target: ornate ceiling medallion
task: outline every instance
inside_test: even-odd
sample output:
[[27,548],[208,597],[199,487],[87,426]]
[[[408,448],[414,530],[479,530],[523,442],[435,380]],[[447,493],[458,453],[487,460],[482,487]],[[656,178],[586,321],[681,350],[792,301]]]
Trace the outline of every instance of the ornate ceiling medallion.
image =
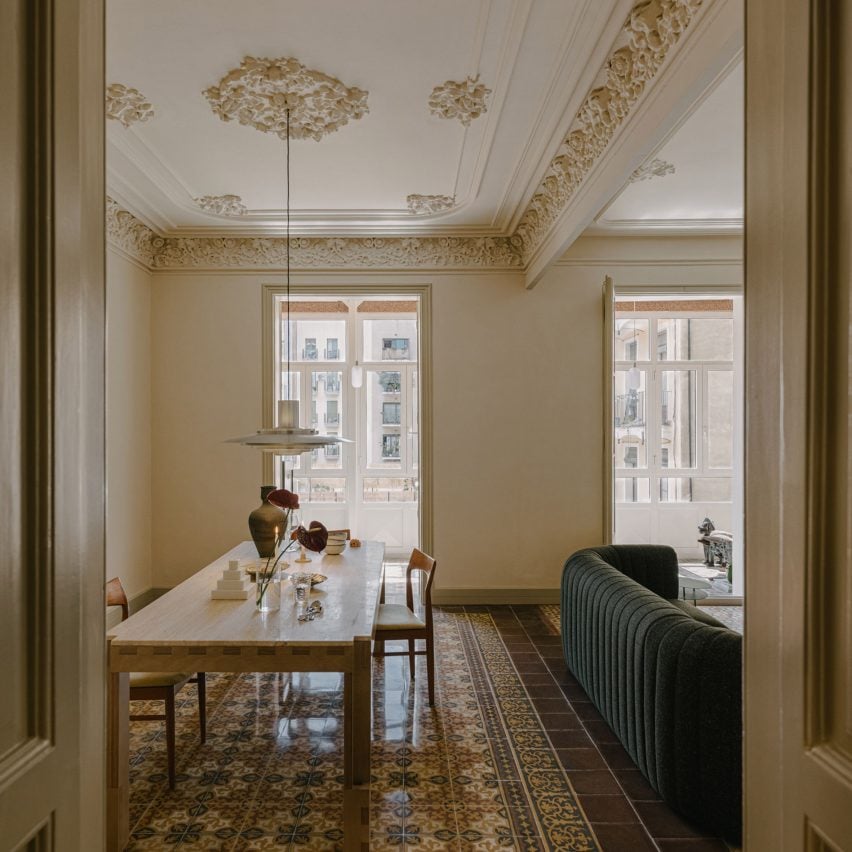
[[448,80],[433,89],[429,99],[430,113],[446,119],[457,119],[465,126],[469,126],[472,120],[477,118],[487,110],[486,98],[492,91],[479,82],[479,75],[459,82]]
[[228,216],[244,216],[247,212],[247,206],[243,204],[240,196],[231,194],[217,196],[207,196],[199,197],[194,199],[197,205],[205,211],[219,215]]
[[128,87],[118,83],[113,83],[106,88],[106,118],[113,120],[117,120],[126,128],[135,123],[145,122],[154,115],[152,104],[137,89]]
[[455,204],[455,197],[444,195],[431,195],[411,194],[407,196],[407,203],[408,209],[412,214],[421,215],[440,213],[451,209]]
[[675,173],[675,165],[659,158],[655,158],[645,163],[635,170],[629,179],[628,183],[636,183],[656,177],[663,177],[669,174]]
[[215,113],[224,121],[234,120],[263,132],[275,133],[283,140],[287,135],[286,109],[290,109],[290,137],[294,139],[312,138],[317,141],[353,120],[359,119],[369,111],[367,103],[368,92],[355,87],[347,87],[340,80],[318,71],[309,69],[294,58],[269,59],[246,56],[238,68],[228,72],[217,85],[206,89],[203,93]]

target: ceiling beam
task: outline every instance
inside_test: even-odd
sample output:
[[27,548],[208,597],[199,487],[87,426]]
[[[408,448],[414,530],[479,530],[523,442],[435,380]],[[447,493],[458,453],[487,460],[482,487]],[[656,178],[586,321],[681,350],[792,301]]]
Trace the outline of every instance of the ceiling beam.
[[605,150],[594,163],[545,236],[526,259],[525,281],[528,289],[533,288],[550,265],[561,256],[594,220],[597,215],[626,184],[633,171],[659,148],[714,84],[728,72],[742,54],[743,38],[743,0],[705,1],[697,17],[690,25],[627,116],[615,131]]

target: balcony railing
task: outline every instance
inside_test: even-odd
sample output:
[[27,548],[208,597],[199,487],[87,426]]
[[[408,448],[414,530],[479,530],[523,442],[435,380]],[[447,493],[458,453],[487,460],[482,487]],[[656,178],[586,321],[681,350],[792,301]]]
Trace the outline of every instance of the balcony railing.
[[328,425],[339,425],[340,421],[340,417],[339,413],[326,413],[324,416],[324,422]]
[[307,347],[302,350],[302,360],[318,360],[318,350],[314,347]]
[[324,360],[340,360],[340,350],[337,348],[330,348],[324,350]]

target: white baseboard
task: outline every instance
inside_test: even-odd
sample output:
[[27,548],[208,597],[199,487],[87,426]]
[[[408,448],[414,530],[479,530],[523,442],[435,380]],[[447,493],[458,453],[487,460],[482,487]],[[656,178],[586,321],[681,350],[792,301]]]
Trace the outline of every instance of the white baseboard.
[[471,588],[441,588],[433,591],[432,596],[433,603],[437,605],[477,605],[481,604],[500,605],[516,604],[521,605],[548,604],[559,604],[561,599],[561,590],[557,588],[501,588],[493,589]]
[[[169,588],[164,588],[152,587],[137,594],[128,600],[129,612],[131,616],[167,592]],[[107,607],[106,614],[106,628],[110,629],[120,623],[121,617],[121,610],[117,607]]]

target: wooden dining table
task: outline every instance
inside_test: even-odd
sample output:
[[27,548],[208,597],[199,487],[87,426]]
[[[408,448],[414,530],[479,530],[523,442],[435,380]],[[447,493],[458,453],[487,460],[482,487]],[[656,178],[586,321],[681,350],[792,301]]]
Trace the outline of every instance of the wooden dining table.
[[349,546],[338,556],[311,554],[313,561],[306,565],[292,564],[289,570],[308,570],[328,577],[311,595],[323,604],[323,613],[312,621],[298,622],[293,590],[283,585],[280,610],[268,613],[257,612],[252,584],[249,600],[212,600],[210,594],[231,559],[257,559],[257,553],[251,541],[237,546],[108,632],[108,850],[119,852],[129,840],[129,672],[344,672],[344,849],[349,850],[369,849],[369,802],[372,672],[371,648],[381,587],[384,544],[365,541],[359,549]]

